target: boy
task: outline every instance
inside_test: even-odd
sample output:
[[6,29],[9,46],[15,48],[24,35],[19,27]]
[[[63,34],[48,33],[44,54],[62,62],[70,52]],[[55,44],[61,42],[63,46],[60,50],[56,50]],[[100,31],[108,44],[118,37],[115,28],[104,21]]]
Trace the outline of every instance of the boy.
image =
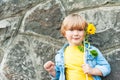
[[[92,46],[88,43],[88,44],[85,43],[85,39],[87,35],[87,34],[91,34],[90,33],[86,33],[88,26],[87,22],[79,15],[77,14],[70,14],[72,15],[68,15],[63,21],[61,28],[61,34],[65,37],[68,42],[68,44],[66,44],[60,49],[55,57],[55,64],[51,61],[46,62],[44,65],[45,70],[48,71],[52,78],[52,80],[101,80],[100,76],[105,76],[109,74],[111,70],[110,66],[106,59],[104,58],[102,54],[96,47]],[[89,29],[89,31],[93,31],[91,30],[93,29]],[[90,32],[92,33],[94,32]]]

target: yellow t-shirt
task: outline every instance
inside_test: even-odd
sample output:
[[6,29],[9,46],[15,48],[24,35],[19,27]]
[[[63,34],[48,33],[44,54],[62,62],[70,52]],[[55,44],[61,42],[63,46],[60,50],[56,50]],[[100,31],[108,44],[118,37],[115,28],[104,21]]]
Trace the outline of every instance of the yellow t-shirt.
[[[64,57],[65,55],[65,68],[66,80],[86,80],[86,75],[83,71],[81,66],[82,66],[83,63],[84,65],[84,58],[83,60],[84,54],[84,53],[79,50],[78,46],[68,46],[65,50]],[[93,79],[91,75],[88,75],[88,80],[93,80]]]

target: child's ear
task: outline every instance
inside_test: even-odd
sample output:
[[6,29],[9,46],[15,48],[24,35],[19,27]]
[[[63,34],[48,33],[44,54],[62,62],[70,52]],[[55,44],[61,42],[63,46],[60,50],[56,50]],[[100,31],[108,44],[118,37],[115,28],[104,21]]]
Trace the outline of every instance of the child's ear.
[[64,38],[66,38],[66,35],[64,35]]
[[64,33],[63,36],[64,37],[66,38],[66,33]]

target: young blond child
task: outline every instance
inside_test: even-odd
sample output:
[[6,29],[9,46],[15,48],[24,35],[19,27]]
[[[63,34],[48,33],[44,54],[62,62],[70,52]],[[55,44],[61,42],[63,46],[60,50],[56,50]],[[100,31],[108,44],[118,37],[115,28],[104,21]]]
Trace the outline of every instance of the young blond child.
[[[68,43],[63,46],[58,52],[55,57],[55,63],[51,61],[46,62],[44,65],[45,70],[48,71],[51,76],[52,80],[101,80],[100,76],[105,76],[109,74],[111,70],[109,63],[107,61],[99,50],[95,47],[88,44],[84,44],[85,39],[86,35],[86,30],[88,26],[88,24],[80,15],[76,14],[71,14],[64,18],[61,28],[61,34],[65,37],[68,42]],[[91,53],[92,51],[97,53],[95,54],[97,55],[92,55]]]

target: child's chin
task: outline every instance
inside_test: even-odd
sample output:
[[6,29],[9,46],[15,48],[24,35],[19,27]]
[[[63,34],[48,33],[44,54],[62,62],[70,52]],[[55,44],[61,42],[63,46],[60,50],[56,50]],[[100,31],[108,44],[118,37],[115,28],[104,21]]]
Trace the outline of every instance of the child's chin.
[[75,45],[80,45],[80,42],[74,42]]
[[80,40],[74,40],[76,41],[72,41],[77,44],[81,43]]

